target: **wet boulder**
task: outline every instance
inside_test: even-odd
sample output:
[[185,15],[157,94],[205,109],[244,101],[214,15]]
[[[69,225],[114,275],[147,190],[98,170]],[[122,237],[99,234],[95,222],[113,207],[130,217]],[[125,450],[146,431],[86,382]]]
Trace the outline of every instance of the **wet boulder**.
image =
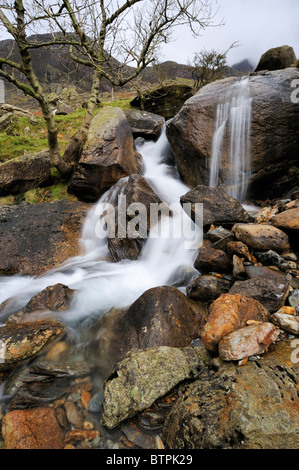
[[101,320],[100,328],[95,340],[95,358],[101,357],[101,364],[105,374],[110,373],[116,363],[130,350],[166,346],[179,348],[189,346],[191,342],[199,337],[199,331],[207,316],[206,306],[200,302],[194,302],[176,288],[168,286],[151,288],[143,293],[128,309],[122,310],[109,314]]
[[275,312],[284,305],[290,289],[290,278],[286,276],[284,279],[272,278],[266,277],[257,277],[250,279],[235,282],[229,292],[232,295],[238,294],[253,298],[259,302],[271,313]]
[[226,272],[231,270],[231,259],[224,251],[216,249],[209,245],[205,243],[201,246],[198,255],[194,263],[194,267],[201,272],[214,272],[212,271],[221,272]]
[[58,422],[55,409],[47,407],[39,407],[27,410],[17,410],[9,412],[4,416],[2,426],[2,433],[4,438],[6,449],[64,449],[64,433]]
[[199,300],[203,302],[210,302],[216,300],[221,294],[226,293],[230,290],[231,284],[228,280],[217,276],[211,275],[203,275],[195,278],[191,282],[187,287],[187,296],[194,300]]
[[[115,224],[115,236],[108,236],[108,247],[113,261],[119,261],[125,259],[137,259],[144,245],[150,230],[150,209],[152,204],[162,204],[162,200],[157,195],[145,179],[139,175],[131,175],[128,179],[119,183],[121,188],[121,197],[124,198],[124,206],[117,201],[110,200],[116,210],[109,214],[106,218],[107,223],[111,222],[110,216],[113,218],[112,224]],[[131,227],[130,223],[133,222],[136,215],[140,215],[139,223]],[[146,210],[146,214],[138,212],[138,206],[142,204],[142,211]],[[130,207],[136,208],[132,212],[127,209]],[[125,233],[123,236],[122,232],[125,228]]]
[[[294,166],[298,160],[299,108],[297,103],[292,101],[292,90],[290,86],[293,80],[299,80],[299,69],[291,67],[286,69],[267,72],[248,77],[249,92],[252,99],[251,118],[251,173],[249,179],[249,193],[254,196],[269,198],[269,194],[272,190],[273,198],[277,196],[278,189],[274,188],[274,182],[281,177],[285,177],[288,191],[293,183],[288,175],[290,167]],[[231,77],[223,80],[218,80],[201,88],[197,94],[186,101],[176,116],[168,122],[166,126],[168,138],[177,163],[178,169],[184,182],[191,188],[201,185],[209,185],[213,138],[219,97],[227,94],[229,89],[240,79]],[[230,165],[229,160],[229,135],[224,138],[225,143],[222,150],[221,180],[225,181]],[[283,186],[283,193],[287,189]]]
[[202,222],[204,227],[208,226],[212,224],[217,225],[225,224],[232,225],[238,222],[247,222],[251,221],[251,217],[237,200],[231,197],[221,188],[212,188],[200,185],[191,190],[180,198],[180,203],[184,209],[184,204],[191,204],[191,217],[193,221],[195,221],[196,209],[196,204],[202,204],[203,210],[203,218]]

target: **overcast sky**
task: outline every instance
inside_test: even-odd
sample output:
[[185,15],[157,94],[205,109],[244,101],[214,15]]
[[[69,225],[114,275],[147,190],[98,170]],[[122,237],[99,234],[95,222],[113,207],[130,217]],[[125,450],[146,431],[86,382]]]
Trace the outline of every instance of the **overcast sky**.
[[298,58],[299,56],[299,0],[217,0],[219,11],[215,21],[220,22],[224,18],[225,26],[214,28],[208,28],[203,32],[201,37],[195,38],[186,30],[177,31],[174,36],[176,41],[164,47],[162,60],[174,60],[179,63],[187,63],[193,56],[195,52],[201,50],[204,46],[207,50],[214,49],[224,51],[236,40],[240,45],[228,53],[228,60],[229,66],[248,57],[255,67],[261,55],[270,48],[287,44],[293,47]]

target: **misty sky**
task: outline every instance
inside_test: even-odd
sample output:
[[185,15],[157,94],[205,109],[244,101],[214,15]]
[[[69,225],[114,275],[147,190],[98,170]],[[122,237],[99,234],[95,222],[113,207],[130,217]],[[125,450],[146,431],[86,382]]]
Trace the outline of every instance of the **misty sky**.
[[270,48],[288,44],[294,48],[295,53],[299,58],[299,0],[217,0],[219,11],[215,21],[219,23],[223,18],[226,26],[208,28],[203,32],[201,37],[193,38],[191,33],[187,30],[177,30],[174,36],[175,42],[164,46],[162,60],[171,60],[181,63],[186,63],[193,58],[194,53],[204,47],[208,50],[213,49],[224,51],[236,40],[240,46],[230,51],[227,58],[229,66],[247,57],[255,67],[261,55]]

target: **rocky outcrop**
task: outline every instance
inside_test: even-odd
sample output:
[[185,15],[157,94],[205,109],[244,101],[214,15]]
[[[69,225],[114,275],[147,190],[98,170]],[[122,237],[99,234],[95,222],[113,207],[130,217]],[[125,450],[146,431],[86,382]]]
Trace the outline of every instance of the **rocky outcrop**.
[[164,86],[153,91],[144,93],[143,98],[136,97],[130,102],[131,106],[140,108],[143,106],[144,110],[157,114],[164,117],[167,120],[173,117],[181,108],[186,100],[194,94],[194,89],[188,85],[176,84]]
[[0,242],[1,246],[0,273],[5,274],[11,274],[20,273],[30,275],[39,275],[50,269],[59,265],[70,257],[78,255],[80,251],[79,240],[81,236],[81,226],[90,207],[86,204],[61,200],[51,203],[44,203],[31,205],[27,204],[0,207]]
[[[272,181],[288,174],[290,166],[296,165],[298,150],[299,120],[299,111],[298,104],[292,102],[291,96],[293,90],[291,86],[292,80],[299,80],[299,70],[295,68],[287,68],[287,69],[250,76],[249,81],[250,94],[252,98],[251,141],[251,167],[250,186],[252,194],[269,196],[272,189]],[[187,101],[177,115],[167,123],[167,135],[177,162],[178,168],[184,182],[192,187],[202,184],[209,184],[209,162],[211,157],[213,136],[215,127],[216,109],[219,102],[219,97],[224,95],[236,79],[230,78],[214,82],[204,87],[194,96]],[[223,151],[223,163],[222,168],[228,168],[228,146],[224,146]]]
[[[123,360],[117,364],[115,373],[105,381],[104,392],[103,407],[101,417],[101,424],[109,428],[113,428],[122,421],[151,406],[155,400],[164,395],[180,382],[186,379],[195,378],[202,367],[207,365],[209,361],[208,355],[204,348],[182,348],[161,347],[142,350],[137,350],[129,352]],[[167,369],[164,368],[167,363]]]
[[178,449],[298,449],[298,408],[297,403],[298,365],[291,361],[293,348],[290,341],[283,341],[272,347],[272,351],[265,355],[258,362],[250,361],[243,367],[239,367],[230,362],[224,364],[217,359],[216,370],[203,372],[197,381],[190,385],[175,404],[164,426],[163,440],[167,448]]
[[80,199],[86,201],[95,201],[118,180],[131,174],[138,173],[138,163],[139,155],[136,150],[131,129],[124,113],[120,108],[106,107],[99,111],[93,120],[89,130],[88,138],[84,146],[83,151],[76,170],[71,179],[68,188],[68,192],[75,195]]
[[262,55],[256,68],[255,72],[267,70],[272,71],[287,68],[295,64],[296,60],[296,56],[293,48],[287,45],[276,47],[277,48],[272,48],[267,51]]
[[151,140],[156,140],[160,137],[165,120],[164,117],[160,116],[156,114],[145,111],[137,110],[131,110],[125,111],[126,116],[131,127],[134,138],[140,137]]

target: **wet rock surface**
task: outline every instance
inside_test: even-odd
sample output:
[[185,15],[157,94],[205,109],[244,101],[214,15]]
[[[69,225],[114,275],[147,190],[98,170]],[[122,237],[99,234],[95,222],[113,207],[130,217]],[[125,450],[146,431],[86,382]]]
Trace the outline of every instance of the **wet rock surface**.
[[191,449],[298,449],[298,399],[297,395],[298,377],[298,364],[294,364],[291,360],[292,349],[291,342],[283,341],[272,347],[272,351],[262,357],[258,362],[250,361],[243,367],[239,367],[230,362],[224,364],[219,360],[215,369],[203,372],[199,378],[185,390],[174,406],[164,425],[163,440],[167,448],[174,449],[180,448]]
[[[108,248],[112,258],[115,262],[125,259],[137,259],[143,247],[150,229],[150,208],[151,204],[162,204],[161,200],[143,177],[139,175],[131,175],[128,179],[122,186],[122,195],[125,199],[124,207],[118,207],[118,201],[115,202],[115,214],[112,214],[115,225],[115,231],[116,237],[108,237]],[[136,214],[129,215],[128,207],[132,204],[142,204],[146,211],[146,219],[142,222],[147,225],[138,224],[138,231],[140,236],[136,236],[135,229],[132,229],[132,235],[127,226]],[[126,236],[121,235],[121,231],[126,228]],[[123,223],[118,222],[123,215]],[[110,221],[108,215],[107,221]]]
[[275,250],[281,252],[288,250],[290,248],[288,236],[284,232],[279,229],[270,225],[252,224],[236,224],[232,229],[237,239],[243,242],[247,245],[256,250]]
[[290,279],[286,278],[284,282],[279,279],[273,279],[265,277],[258,277],[256,278],[235,282],[229,292],[231,295],[239,294],[251,297],[258,301],[267,309],[272,313],[276,311],[283,306],[288,295],[290,287]]
[[29,275],[39,275],[50,269],[59,265],[67,259],[80,253],[79,240],[81,236],[81,228],[90,206],[86,204],[62,200],[52,203],[43,203],[31,205],[27,204],[0,207],[0,241],[1,247],[0,274],[14,274],[19,273]]
[[271,323],[265,322],[263,323],[258,323],[247,326],[224,336],[219,343],[219,355],[222,360],[226,361],[247,359],[246,358],[252,356],[260,355],[267,351],[270,345],[276,341],[280,333],[279,330]]
[[54,408],[44,407],[29,410],[15,410],[5,415],[2,425],[2,432],[7,450],[8,449],[62,449],[64,446],[64,433],[57,420],[56,414]]

